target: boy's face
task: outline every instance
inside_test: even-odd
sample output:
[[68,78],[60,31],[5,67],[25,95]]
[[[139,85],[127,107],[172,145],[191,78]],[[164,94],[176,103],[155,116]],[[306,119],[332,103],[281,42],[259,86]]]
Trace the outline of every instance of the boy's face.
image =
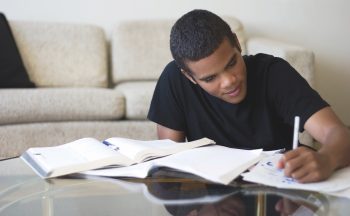
[[187,67],[193,72],[190,74],[184,71],[185,76],[194,83],[197,84],[207,92],[212,95],[221,99],[229,103],[236,104],[240,103],[246,96],[247,92],[246,69],[245,63],[238,48],[231,45],[228,39],[225,39],[214,53],[209,56],[197,61],[186,61]]

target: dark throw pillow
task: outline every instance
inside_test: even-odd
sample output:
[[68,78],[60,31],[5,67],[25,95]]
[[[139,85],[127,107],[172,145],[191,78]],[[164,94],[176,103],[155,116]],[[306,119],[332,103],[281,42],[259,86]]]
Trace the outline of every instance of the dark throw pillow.
[[17,47],[9,25],[4,14],[0,13],[0,88],[26,88],[35,87],[34,83],[30,81],[30,80]]

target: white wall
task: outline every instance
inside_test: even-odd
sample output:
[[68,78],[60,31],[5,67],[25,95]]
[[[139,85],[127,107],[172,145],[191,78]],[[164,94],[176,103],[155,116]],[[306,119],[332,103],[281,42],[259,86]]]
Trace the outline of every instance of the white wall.
[[346,124],[350,126],[350,105],[348,93],[350,93],[350,72],[348,68],[350,68],[350,14],[348,10],[350,6],[350,1],[346,0],[189,0],[100,0],[62,0],[58,1],[48,0],[0,0],[0,11],[4,12],[9,19],[81,22],[96,24],[105,28],[108,36],[114,23],[120,20],[131,19],[176,18],[188,11],[195,8],[201,8],[210,10],[218,14],[237,16],[243,23],[249,35],[266,36],[304,46],[313,51],[316,56],[316,87],[320,93],[333,107],[336,112]]

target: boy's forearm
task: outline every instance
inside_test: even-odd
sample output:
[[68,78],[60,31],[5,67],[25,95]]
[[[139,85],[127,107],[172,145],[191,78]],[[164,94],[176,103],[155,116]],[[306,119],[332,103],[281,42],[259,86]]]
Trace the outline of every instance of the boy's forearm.
[[350,134],[348,129],[344,126],[338,126],[340,127],[335,127],[330,130],[327,134],[326,138],[322,143],[322,145],[319,151],[320,154],[324,154],[328,156],[330,159],[331,165],[333,169],[334,170],[350,165],[350,155],[349,157],[350,149]]

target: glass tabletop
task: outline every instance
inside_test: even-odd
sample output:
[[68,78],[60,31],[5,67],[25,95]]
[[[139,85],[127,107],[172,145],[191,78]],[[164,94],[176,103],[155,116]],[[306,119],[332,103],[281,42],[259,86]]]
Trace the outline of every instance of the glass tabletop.
[[72,215],[77,216],[104,215],[229,215],[348,215],[350,208],[350,200],[318,193],[296,190],[285,190],[248,183],[238,180],[227,185],[212,184],[185,174],[163,169],[153,170],[152,174],[147,179],[121,179],[75,175],[45,180],[40,178],[19,158],[0,161],[0,215],[10,216],[15,215],[43,215],[48,216],[63,215],[68,216]]

